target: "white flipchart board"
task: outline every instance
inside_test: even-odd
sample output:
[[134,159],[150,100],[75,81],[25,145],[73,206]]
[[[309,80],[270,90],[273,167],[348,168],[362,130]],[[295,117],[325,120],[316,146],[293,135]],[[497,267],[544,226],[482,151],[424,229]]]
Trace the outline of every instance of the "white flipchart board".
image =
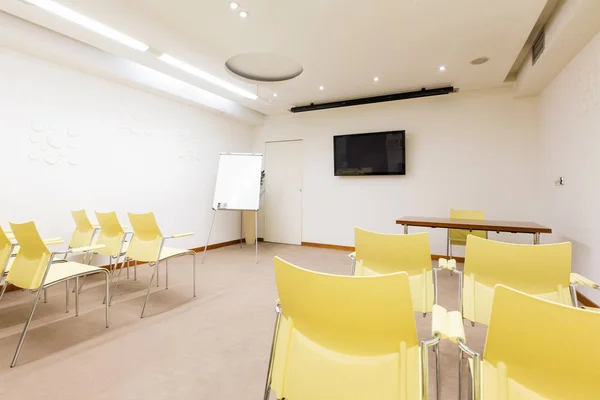
[[248,210],[257,211],[259,208],[261,175],[263,156],[262,154],[247,153],[221,153],[218,166],[217,177],[213,205],[213,210]]

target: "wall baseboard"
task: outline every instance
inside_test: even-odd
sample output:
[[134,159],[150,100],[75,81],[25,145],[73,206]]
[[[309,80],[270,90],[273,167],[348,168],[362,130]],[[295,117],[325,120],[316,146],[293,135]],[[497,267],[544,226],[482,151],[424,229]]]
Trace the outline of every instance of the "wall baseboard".
[[577,292],[577,299],[579,304],[587,307],[596,308],[600,308],[597,304],[584,295],[578,291]]
[[303,246],[321,248],[337,250],[342,250],[346,251],[351,252],[355,251],[354,247],[350,246],[346,246],[329,244],[310,242],[301,242],[302,247]]
[[[234,240],[212,244],[207,247],[207,251],[229,246],[232,245],[239,244],[240,239]],[[7,292],[15,291],[21,289],[13,285],[8,285],[6,291]],[[190,249],[198,253],[203,252],[206,246],[202,246],[200,247]],[[109,265],[101,265],[100,268],[108,269]],[[138,262],[137,265],[147,264],[147,262]],[[263,238],[258,238],[258,242],[264,242]],[[121,264],[117,265],[117,269],[121,269]],[[246,239],[243,239],[244,244]]]

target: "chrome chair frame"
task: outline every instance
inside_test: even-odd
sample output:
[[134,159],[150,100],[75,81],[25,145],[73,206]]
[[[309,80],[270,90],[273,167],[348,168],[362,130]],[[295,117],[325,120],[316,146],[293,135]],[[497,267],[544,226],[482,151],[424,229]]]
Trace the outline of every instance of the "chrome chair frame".
[[[55,285],[63,281],[67,282],[71,279],[76,279],[76,288],[79,289],[79,278],[94,274],[101,272],[105,273],[106,283],[106,297],[109,293],[109,273],[105,270],[97,270],[71,276],[65,278],[47,285],[45,283],[51,265],[55,263],[54,259],[56,256],[76,253],[78,249],[69,249],[65,251],[52,252],[46,267],[39,287],[35,290],[30,290],[35,293],[31,310],[22,332],[14,355],[10,367],[12,368],[15,366],[22,348],[27,332],[31,322],[39,300],[43,291],[45,292],[47,288]],[[106,328],[109,328],[109,311],[108,304],[106,304],[105,309]],[[76,316],[79,316],[79,291],[76,289]],[[3,297],[9,282],[5,279],[0,294],[0,299]],[[68,294],[68,285],[67,287],[67,296]]]
[[148,285],[147,291],[145,299],[140,318],[144,318],[145,309],[150,295],[151,286],[156,274],[156,286],[159,287],[159,265],[161,261],[165,261],[165,270],[166,290],[168,290],[168,260],[174,258],[190,255],[193,257],[193,297],[196,297],[196,258],[197,254],[194,250],[190,250],[165,258],[161,258],[161,254],[166,240],[177,238],[179,235],[174,235],[170,236],[166,236],[162,238],[157,259],[156,261],[149,264],[154,267],[152,275]]

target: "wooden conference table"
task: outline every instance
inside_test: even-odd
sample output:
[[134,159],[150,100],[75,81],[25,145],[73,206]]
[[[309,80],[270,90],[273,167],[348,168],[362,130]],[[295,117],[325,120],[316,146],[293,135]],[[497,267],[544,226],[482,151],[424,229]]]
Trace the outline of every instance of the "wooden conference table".
[[420,227],[457,229],[498,232],[524,233],[533,234],[533,244],[540,244],[540,233],[553,233],[550,228],[531,222],[498,221],[490,220],[456,219],[444,218],[407,216],[396,220],[396,224],[403,225],[405,234],[408,234],[408,226]]

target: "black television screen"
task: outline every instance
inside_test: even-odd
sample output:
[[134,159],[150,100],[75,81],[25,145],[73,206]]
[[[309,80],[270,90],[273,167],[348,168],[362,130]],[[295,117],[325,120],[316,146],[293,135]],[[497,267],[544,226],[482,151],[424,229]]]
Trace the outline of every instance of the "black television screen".
[[334,136],[334,176],[379,175],[405,175],[405,130]]

